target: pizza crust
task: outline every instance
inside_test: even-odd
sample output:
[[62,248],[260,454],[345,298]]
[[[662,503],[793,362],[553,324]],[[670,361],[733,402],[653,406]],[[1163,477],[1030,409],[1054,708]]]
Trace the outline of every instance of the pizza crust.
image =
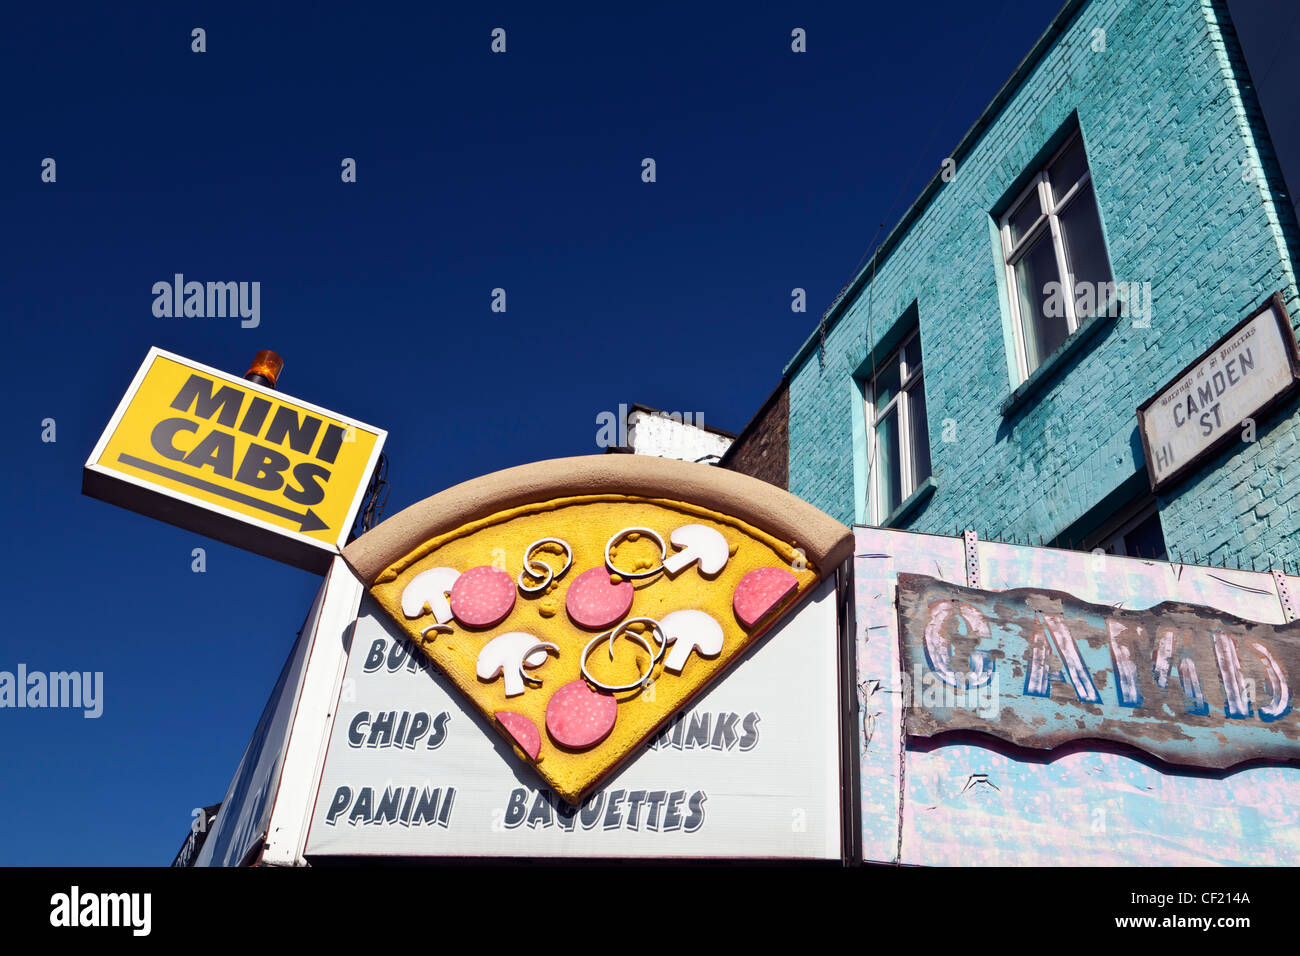
[[453,486],[399,512],[342,549],[343,558],[366,586],[372,585],[383,571],[427,542],[474,522],[515,507],[564,498],[607,494],[693,503],[717,514],[728,515],[803,550],[809,562],[828,570],[839,566],[852,554],[853,540],[851,530],[798,497],[758,479],[715,466],[633,455],[606,454],[548,460],[507,469]]

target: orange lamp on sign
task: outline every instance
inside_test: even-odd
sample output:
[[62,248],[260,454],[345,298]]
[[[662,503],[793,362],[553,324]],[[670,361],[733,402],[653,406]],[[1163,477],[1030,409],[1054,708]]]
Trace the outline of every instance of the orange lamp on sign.
[[272,389],[276,388],[277,380],[283,369],[284,363],[282,357],[272,350],[262,350],[257,353],[250,367],[244,376],[245,379]]

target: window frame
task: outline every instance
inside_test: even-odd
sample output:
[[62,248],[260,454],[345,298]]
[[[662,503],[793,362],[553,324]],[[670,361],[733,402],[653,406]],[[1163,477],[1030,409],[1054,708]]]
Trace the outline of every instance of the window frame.
[[[1169,545],[1165,536],[1163,523],[1160,519],[1160,509],[1154,495],[1147,495],[1139,498],[1128,506],[1118,512],[1085,542],[1085,550],[1093,551],[1100,550],[1109,555],[1138,558],[1146,560],[1160,560],[1151,555],[1131,554],[1127,536],[1154,515],[1160,527],[1163,548],[1168,561]],[[1117,545],[1121,545],[1122,551],[1111,551]]]
[[[1080,324],[1075,308],[1075,279],[1068,266],[1068,258],[1060,225],[1060,215],[1091,182],[1091,168],[1080,130],[1076,129],[1064,141],[1041,165],[1028,184],[1008,207],[999,219],[999,233],[1012,327],[1016,350],[1016,362],[1022,384],[1046,360],[1046,356],[1033,368],[1029,367],[1025,323],[1020,307],[1020,290],[1015,272],[1016,266],[1033,245],[1047,232],[1050,236],[1062,291],[1067,329],[1067,339],[1078,331]],[[1048,169],[1077,142],[1083,148],[1085,167],[1083,172],[1058,201],[1054,201]],[[1030,228],[1016,242],[1011,239],[1011,218],[1034,192],[1038,196],[1039,212]],[[1104,248],[1108,265],[1110,250]]]
[[[880,525],[919,488],[929,475],[918,480],[916,473],[916,460],[912,436],[913,401],[911,393],[918,388],[924,393],[924,353],[920,347],[919,325],[905,335],[865,381],[864,398],[867,450],[866,513],[871,524]],[[887,512],[883,510],[883,483],[886,477],[878,466],[877,427],[893,411],[898,417],[898,454],[900,462],[900,502]],[[899,372],[898,390],[882,410],[876,412],[876,395],[877,381],[891,365],[896,365]],[[914,370],[906,362],[906,351],[913,339],[917,340],[920,360]],[[928,444],[929,428],[926,421],[926,438]]]

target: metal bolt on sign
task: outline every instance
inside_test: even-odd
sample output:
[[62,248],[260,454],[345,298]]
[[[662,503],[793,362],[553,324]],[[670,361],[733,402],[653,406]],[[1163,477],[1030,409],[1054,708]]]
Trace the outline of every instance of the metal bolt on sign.
[[1284,572],[1273,568],[1271,572],[1275,582],[1286,620],[1290,622],[1297,620],[1297,611],[1296,602],[1287,585]]
[[978,535],[972,530],[967,530],[962,533],[965,544],[967,587],[979,589],[979,566],[977,546],[978,542]]

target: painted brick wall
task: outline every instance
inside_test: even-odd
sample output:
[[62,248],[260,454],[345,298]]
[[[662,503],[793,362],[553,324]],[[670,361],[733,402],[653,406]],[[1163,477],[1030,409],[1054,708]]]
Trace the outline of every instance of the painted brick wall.
[[[853,381],[876,344],[914,300],[918,303],[936,493],[905,522],[911,529],[951,533],[958,525],[991,534],[1053,539],[1145,466],[1134,409],[1272,293],[1281,290],[1294,320],[1300,313],[1295,274],[1286,247],[1296,248],[1294,213],[1273,203],[1277,160],[1251,131],[1258,115],[1251,90],[1235,80],[1239,54],[1220,0],[1089,0],[1048,50],[908,231],[826,334],[823,364],[817,349],[790,375],[790,490],[844,522],[865,520],[855,483],[855,412],[862,395]],[[1088,157],[1115,281],[1151,283],[1150,327],[1121,316],[1101,329],[1035,396],[1006,418],[999,411],[1012,386],[1004,337],[1005,310],[991,212],[1076,110]],[[1257,441],[1227,450],[1159,502],[1170,549],[1219,559],[1295,560],[1300,546],[1287,540],[1300,526],[1300,411],[1295,401],[1257,424]],[[1105,31],[1105,51],[1093,50],[1099,29]]]

